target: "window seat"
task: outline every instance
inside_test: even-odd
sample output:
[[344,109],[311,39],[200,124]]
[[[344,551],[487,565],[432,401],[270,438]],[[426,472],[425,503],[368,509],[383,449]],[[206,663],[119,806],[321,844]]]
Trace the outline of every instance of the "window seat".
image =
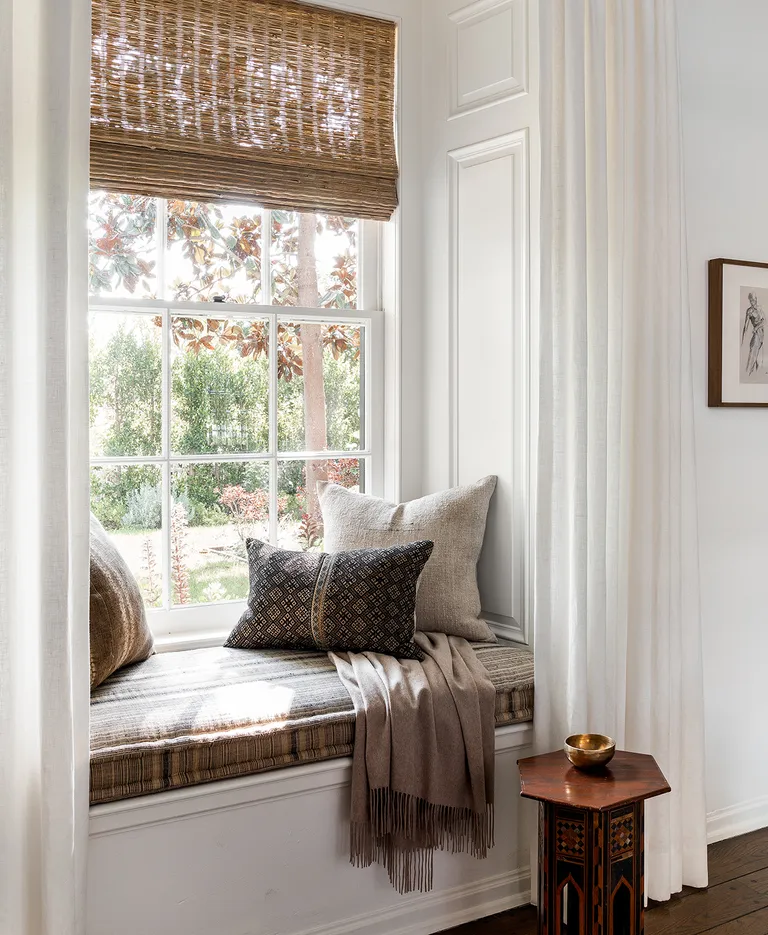
[[[326,654],[312,651],[244,650],[219,647],[158,654],[114,674],[91,693],[90,802],[97,804],[351,754],[354,736],[354,712],[352,703]],[[532,720],[533,713],[533,658],[529,651],[510,646],[473,644],[496,688],[496,726]]]

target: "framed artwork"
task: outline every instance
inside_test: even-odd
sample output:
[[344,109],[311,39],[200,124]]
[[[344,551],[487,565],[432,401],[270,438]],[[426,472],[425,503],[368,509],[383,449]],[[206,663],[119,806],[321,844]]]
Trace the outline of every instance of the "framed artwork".
[[768,347],[766,343],[766,316],[768,312],[768,264],[719,258],[709,260],[709,352],[708,405],[727,407],[768,407]]

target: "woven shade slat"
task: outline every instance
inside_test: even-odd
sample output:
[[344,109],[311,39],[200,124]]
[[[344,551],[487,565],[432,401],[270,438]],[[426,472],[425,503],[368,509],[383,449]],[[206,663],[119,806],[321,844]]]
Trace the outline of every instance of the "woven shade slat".
[[93,0],[93,37],[91,79],[91,184],[94,188],[199,201],[238,201],[271,207],[387,220],[397,205],[397,168],[394,134],[396,31],[393,22],[288,0]]

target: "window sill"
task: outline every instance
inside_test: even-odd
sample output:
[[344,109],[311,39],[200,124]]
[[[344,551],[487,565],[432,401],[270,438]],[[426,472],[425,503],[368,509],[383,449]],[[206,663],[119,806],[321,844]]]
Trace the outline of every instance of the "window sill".
[[160,636],[155,639],[154,646],[155,652],[162,653],[207,648],[223,645],[231,631],[231,629],[215,630],[204,632]]
[[177,606],[170,609],[147,609],[147,622],[155,638],[155,652],[169,652],[221,646],[225,641],[247,606],[245,600],[234,600],[203,604],[196,604]]

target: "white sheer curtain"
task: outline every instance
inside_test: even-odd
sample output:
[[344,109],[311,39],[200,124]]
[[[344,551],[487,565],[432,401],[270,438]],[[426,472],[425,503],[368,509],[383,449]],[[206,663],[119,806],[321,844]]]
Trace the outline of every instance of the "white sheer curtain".
[[539,748],[558,748],[569,731],[601,731],[614,736],[621,748],[654,754],[674,792],[647,804],[647,893],[660,901],[687,884],[703,887],[707,881],[704,783],[702,680],[690,347],[681,157],[675,6],[670,0],[541,0],[542,267],[537,530],[535,599],[536,733]]
[[87,270],[88,111],[89,107],[90,5],[86,0],[0,0],[0,935],[79,935],[84,932],[85,846],[87,839],[88,756],[88,685]]

